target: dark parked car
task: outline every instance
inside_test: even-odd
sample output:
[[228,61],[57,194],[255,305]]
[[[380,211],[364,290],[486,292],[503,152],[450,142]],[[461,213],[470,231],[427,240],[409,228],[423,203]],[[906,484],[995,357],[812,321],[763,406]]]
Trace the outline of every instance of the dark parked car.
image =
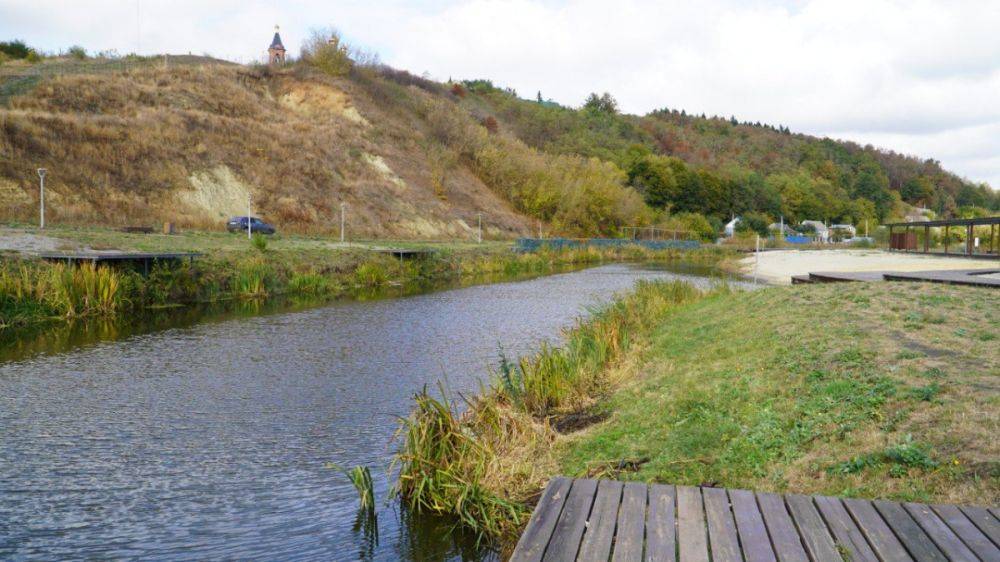
[[[255,217],[250,217],[250,231],[253,233],[269,234],[274,234],[276,231],[275,227]],[[249,217],[243,216],[233,217],[227,222],[227,230],[230,232],[246,232],[248,228],[247,221]]]

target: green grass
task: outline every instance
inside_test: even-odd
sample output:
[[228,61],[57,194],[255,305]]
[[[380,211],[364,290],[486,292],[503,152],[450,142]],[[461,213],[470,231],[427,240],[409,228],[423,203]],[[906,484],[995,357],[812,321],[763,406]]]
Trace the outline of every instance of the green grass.
[[[560,472],[581,476],[616,459],[649,459],[625,478],[685,484],[715,483],[726,486],[781,491],[995,503],[1000,495],[996,412],[1000,355],[984,347],[969,346],[968,338],[955,333],[956,327],[977,326],[993,335],[999,331],[993,318],[1000,302],[995,292],[929,285],[858,284],[766,289],[755,293],[716,295],[685,307],[659,326],[640,362],[644,376],[609,399],[610,420],[561,442],[557,450]],[[951,307],[927,312],[928,302]],[[934,357],[912,351],[910,347],[931,351]],[[922,329],[912,330],[917,317]]]

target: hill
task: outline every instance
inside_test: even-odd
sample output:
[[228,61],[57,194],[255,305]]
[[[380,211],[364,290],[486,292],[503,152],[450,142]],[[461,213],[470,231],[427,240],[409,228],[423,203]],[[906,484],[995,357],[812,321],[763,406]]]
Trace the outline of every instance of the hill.
[[464,238],[472,236],[480,212],[487,236],[507,237],[545,230],[570,235],[615,234],[623,225],[680,223],[709,239],[730,214],[753,212],[773,218],[843,221],[879,220],[904,213],[909,203],[926,205],[943,215],[977,211],[962,207],[1000,208],[1000,197],[986,186],[972,184],[942,169],[939,163],[852,144],[791,133],[786,129],[662,110],[644,116],[620,115],[611,96],[592,96],[581,110],[521,98],[484,80],[442,84],[376,64],[330,64],[319,53],[281,69],[239,66],[197,57],[185,64],[157,64],[155,56],[117,70],[81,63],[19,85],[0,110],[0,202],[6,210],[2,220],[33,220],[37,204],[37,167],[47,167],[47,208],[52,220],[68,223],[132,224],[171,221],[190,227],[220,228],[225,217],[245,213],[249,195],[256,212],[287,230],[307,233],[337,230],[341,201],[347,205],[350,230],[355,237]]

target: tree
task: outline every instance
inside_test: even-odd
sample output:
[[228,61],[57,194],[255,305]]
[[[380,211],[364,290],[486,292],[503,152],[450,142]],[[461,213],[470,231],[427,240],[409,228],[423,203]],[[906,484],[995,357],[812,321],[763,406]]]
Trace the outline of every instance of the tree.
[[934,195],[934,186],[930,179],[925,176],[917,176],[909,179],[903,184],[900,193],[904,201],[913,204],[921,203],[925,206],[930,202]]
[[759,213],[752,212],[742,215],[736,225],[735,232],[752,232],[758,234],[763,237],[766,237],[770,234],[768,228],[770,221],[769,217]]
[[353,63],[350,57],[350,48],[341,38],[338,32],[334,30],[321,31],[315,29],[302,47],[301,56],[302,61],[331,76],[344,76],[351,70]]
[[879,165],[870,157],[866,157],[859,166],[852,188],[852,195],[870,200],[874,203],[877,216],[880,221],[884,220],[892,208],[892,197],[889,192],[888,185],[888,178]]
[[599,96],[595,93],[591,93],[586,100],[583,106],[585,110],[597,113],[618,114],[618,103],[607,91]]
[[624,162],[629,184],[643,195],[646,204],[654,208],[665,208],[673,202],[676,196],[677,184],[666,158],[659,156],[653,155],[649,149],[641,145],[633,145],[626,153]]

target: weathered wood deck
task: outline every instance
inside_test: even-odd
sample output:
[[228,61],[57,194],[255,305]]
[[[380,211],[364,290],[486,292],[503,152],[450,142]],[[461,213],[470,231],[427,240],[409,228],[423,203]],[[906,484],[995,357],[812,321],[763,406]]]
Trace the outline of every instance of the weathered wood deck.
[[812,562],[980,561],[1000,562],[1000,508],[888,502],[788,494],[756,493],[745,490],[678,486],[557,477],[548,484],[511,558],[512,562],[586,561],[777,562]]

